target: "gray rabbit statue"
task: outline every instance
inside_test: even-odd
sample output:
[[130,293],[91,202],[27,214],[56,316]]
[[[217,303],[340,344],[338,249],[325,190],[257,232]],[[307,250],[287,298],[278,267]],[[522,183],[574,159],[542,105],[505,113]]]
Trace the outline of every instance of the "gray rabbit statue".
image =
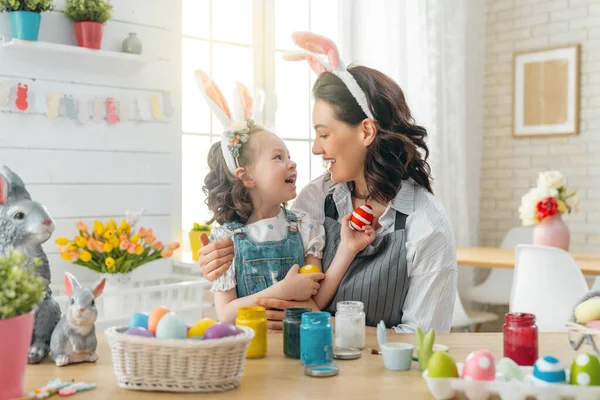
[[0,254],[6,254],[12,249],[20,250],[29,256],[28,268],[33,267],[35,258],[39,258],[42,262],[35,271],[46,281],[45,296],[36,309],[34,317],[34,326],[28,358],[28,363],[33,364],[38,363],[44,359],[49,351],[50,339],[53,331],[61,316],[60,306],[52,296],[52,292],[49,286],[51,279],[51,274],[48,259],[42,247],[42,243],[46,242],[51,236],[55,228],[54,222],[42,204],[32,200],[21,178],[6,166],[0,166]]
[[96,353],[97,341],[95,331],[95,324],[98,314],[94,300],[102,294],[106,280],[102,279],[93,289],[83,288],[72,274],[66,272],[64,281],[65,291],[69,298],[67,309],[58,323],[51,337],[50,354],[57,366],[64,366],[68,364],[86,362],[95,362],[98,358]]

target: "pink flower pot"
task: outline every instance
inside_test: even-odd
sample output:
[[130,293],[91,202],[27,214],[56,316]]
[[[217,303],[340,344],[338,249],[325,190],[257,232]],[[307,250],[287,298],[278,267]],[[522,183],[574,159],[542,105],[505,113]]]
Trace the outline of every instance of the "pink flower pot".
[[78,46],[93,49],[100,49],[102,40],[103,32],[103,25],[97,22],[91,21],[82,21],[74,24],[74,29]]
[[568,228],[559,214],[544,219],[534,227],[533,234],[533,244],[538,245],[551,246],[560,248],[566,251],[569,251],[570,241],[570,234]]
[[0,319],[0,400],[12,399],[22,397],[23,383],[27,363],[28,355],[33,330],[34,314],[34,310],[30,313],[6,319]]

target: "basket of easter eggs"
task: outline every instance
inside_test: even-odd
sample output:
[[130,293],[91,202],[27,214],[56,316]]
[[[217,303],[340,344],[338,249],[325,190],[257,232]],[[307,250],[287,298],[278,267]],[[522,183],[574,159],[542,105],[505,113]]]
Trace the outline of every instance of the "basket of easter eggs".
[[219,323],[210,319],[204,319],[191,326],[187,326],[182,318],[164,307],[157,307],[149,313],[133,313],[127,326],[109,327],[105,333],[111,352],[114,372],[121,388],[145,391],[188,392],[221,392],[238,387],[242,376],[248,347],[255,333],[251,328],[235,326],[229,323]]
[[578,350],[584,344],[589,346],[599,358],[600,352],[595,342],[600,338],[600,291],[592,291],[587,294],[575,305],[573,313],[569,322],[567,323],[569,343],[574,350]]

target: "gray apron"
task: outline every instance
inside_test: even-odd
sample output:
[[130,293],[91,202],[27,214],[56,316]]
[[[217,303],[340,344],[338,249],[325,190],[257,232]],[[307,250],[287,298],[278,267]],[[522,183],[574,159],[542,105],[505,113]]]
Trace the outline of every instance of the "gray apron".
[[[394,231],[375,239],[375,241],[356,256],[341,281],[336,294],[326,310],[335,316],[335,305],[340,301],[361,301],[364,305],[367,326],[376,326],[382,319],[388,328],[402,323],[402,310],[408,288],[407,264],[406,255],[406,235],[405,226],[407,215],[396,211]],[[322,263],[325,273],[333,260],[340,242],[340,235],[341,225],[338,221],[338,213],[336,205],[333,199],[333,194],[329,194],[325,201],[325,223],[326,241]]]

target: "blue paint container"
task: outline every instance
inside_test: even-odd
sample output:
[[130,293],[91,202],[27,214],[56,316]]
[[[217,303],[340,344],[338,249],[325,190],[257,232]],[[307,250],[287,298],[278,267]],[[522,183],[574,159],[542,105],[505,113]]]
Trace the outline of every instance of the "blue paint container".
[[330,322],[331,316],[329,312],[307,312],[302,315],[302,323],[300,327],[300,357],[302,362],[306,365],[323,365],[333,363],[333,330]]

